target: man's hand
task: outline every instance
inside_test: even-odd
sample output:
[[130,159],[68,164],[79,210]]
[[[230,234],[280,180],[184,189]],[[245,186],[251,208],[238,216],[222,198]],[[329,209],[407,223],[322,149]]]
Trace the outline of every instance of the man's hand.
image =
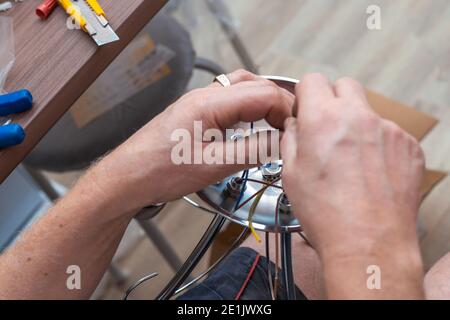
[[[284,162],[283,183],[300,221],[318,252],[324,265],[328,293],[331,298],[385,297],[398,298],[422,298],[422,272],[416,232],[416,221],[420,197],[420,188],[424,167],[424,156],[417,141],[393,123],[382,119],[373,112],[367,101],[363,87],[351,79],[340,79],[333,87],[326,78],[315,73],[305,77],[296,88],[298,119],[291,118],[287,120],[281,148]],[[366,269],[372,265],[381,267],[381,290],[368,290],[366,281],[369,276]]]
[[[212,128],[222,130],[232,127],[240,121],[253,121],[265,119],[275,127],[281,128],[285,119],[290,115],[294,96],[270,82],[247,72],[239,71],[229,75],[233,86],[225,88],[217,84],[187,94],[143,128],[121,146],[88,171],[64,198],[30,229],[5,253],[0,256],[0,299],[46,299],[50,298],[65,299],[85,299],[89,297],[102,277],[131,219],[142,207],[154,203],[169,201],[198,190],[241,169],[243,165],[175,165],[171,160],[171,151],[176,142],[170,141],[174,130],[183,128],[192,133],[195,121],[203,121],[203,129]],[[81,289],[69,290],[67,286],[67,268],[72,265],[78,266],[81,271]],[[211,143],[229,143],[222,140],[201,144],[205,148]]]
[[[185,95],[138,132],[120,147],[102,161],[92,170],[90,175],[107,195],[118,200],[129,209],[139,209],[149,204],[174,200],[184,195],[197,191],[210,184],[218,181],[246,167],[238,164],[210,165],[203,164],[175,165],[171,159],[172,148],[178,143],[170,140],[172,133],[178,129],[187,129],[193,138],[194,121],[202,121],[203,131],[213,128],[225,131],[242,121],[247,122],[265,119],[275,128],[282,128],[285,119],[291,114],[294,96],[269,81],[245,71],[240,70],[228,75],[233,86],[223,87],[217,83],[212,84],[207,88],[195,90]],[[212,143],[217,144],[234,143],[221,141],[207,142],[198,141],[203,149]]]

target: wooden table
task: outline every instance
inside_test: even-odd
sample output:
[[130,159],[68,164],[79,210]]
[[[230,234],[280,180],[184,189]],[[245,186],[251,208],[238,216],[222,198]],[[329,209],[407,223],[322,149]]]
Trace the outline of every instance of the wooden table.
[[117,42],[98,48],[91,38],[79,30],[69,30],[66,26],[67,15],[61,8],[57,8],[46,22],[38,19],[34,12],[35,8],[39,2],[35,1],[28,1],[16,4],[12,10],[0,16],[11,16],[14,20],[15,46],[16,59],[15,64],[8,77],[5,90],[9,92],[24,88],[29,89],[34,97],[34,106],[32,111],[11,117],[14,122],[20,124],[25,128],[27,136],[24,142],[19,146],[0,151],[0,184],[8,176],[52,127],[57,121],[135,36],[165,4],[168,0],[135,0],[117,1],[99,0],[108,16],[110,22],[121,40]]

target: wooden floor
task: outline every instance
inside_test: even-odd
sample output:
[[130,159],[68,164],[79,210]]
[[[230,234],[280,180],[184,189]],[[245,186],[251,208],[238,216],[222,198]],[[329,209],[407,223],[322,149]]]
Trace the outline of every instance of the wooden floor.
[[[369,88],[431,114],[440,119],[440,123],[422,143],[429,168],[450,171],[450,1],[446,0],[281,0],[231,0],[226,2],[230,8],[244,41],[263,74],[274,74],[300,78],[305,72],[320,71],[334,79],[343,76],[352,76]],[[230,71],[242,66],[217,23],[207,10],[203,0],[183,0],[180,7],[174,14],[190,31],[198,54],[213,59]],[[427,232],[421,241],[425,263],[428,268],[450,249],[450,178],[446,178],[425,200],[420,213]],[[167,231],[182,256],[186,256],[211,218],[204,214],[194,213],[196,218],[183,219],[193,211],[181,203],[175,203],[159,222],[163,230]],[[131,273],[132,280],[147,273],[157,271],[164,273],[159,278],[136,294],[135,298],[149,298],[160,289],[171,273],[147,240],[143,240],[133,253],[120,263]],[[366,6],[376,3],[381,7],[382,27],[381,31],[369,31],[366,26]],[[120,297],[122,290],[112,289],[102,296],[107,299]],[[193,82],[193,87],[206,79],[197,75]]]

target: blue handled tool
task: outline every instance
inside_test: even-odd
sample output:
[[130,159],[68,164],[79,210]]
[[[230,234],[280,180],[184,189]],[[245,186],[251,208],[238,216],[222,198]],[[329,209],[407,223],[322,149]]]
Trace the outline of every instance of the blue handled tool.
[[26,111],[32,108],[33,99],[31,94],[28,90],[24,89],[18,91],[0,96],[0,117],[8,116],[9,115]]
[[[9,115],[23,112],[28,110],[32,108],[33,100],[31,93],[27,90],[20,90],[15,92],[3,95],[0,96],[0,117],[4,117]],[[25,132],[23,128],[19,125],[15,124],[9,124],[5,125],[0,125],[0,149],[16,145],[22,143],[25,138]]]
[[11,125],[0,126],[0,149],[9,147],[17,145],[21,143],[22,143],[25,138],[25,132],[23,128],[19,125],[15,124],[9,124]]

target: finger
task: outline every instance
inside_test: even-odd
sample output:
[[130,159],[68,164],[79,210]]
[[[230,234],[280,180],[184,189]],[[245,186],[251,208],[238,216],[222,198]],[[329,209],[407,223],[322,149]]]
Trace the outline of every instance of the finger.
[[284,90],[280,88],[268,85],[263,86],[247,87],[230,87],[230,90],[221,90],[215,91],[206,98],[204,112],[206,117],[211,116],[209,120],[214,121],[217,127],[223,129],[230,128],[241,121],[246,122],[253,122],[265,119],[274,128],[281,129],[286,118],[291,115],[292,110],[293,97]]
[[282,140],[281,141],[281,156],[284,162],[287,163],[292,160],[296,158],[297,152],[297,141],[298,137],[297,122],[295,118],[288,118],[285,122],[285,128]]
[[296,87],[296,95],[299,100],[300,108],[315,108],[321,105],[322,102],[332,99],[336,97],[332,86],[330,82],[326,77],[321,74],[315,73],[305,75]]
[[286,103],[287,103],[293,106],[295,105],[295,101],[296,99],[295,95],[286,89],[278,86],[275,82],[262,78],[259,79],[251,81],[247,81],[241,82],[233,86],[236,87],[244,87],[248,88],[253,87],[258,87],[271,86],[275,88],[280,89],[282,93],[284,98],[286,99]]
[[334,89],[337,97],[342,98],[357,98],[364,102],[367,102],[366,94],[365,89],[360,83],[351,78],[345,77],[337,80],[334,86]]
[[[284,95],[286,102],[294,106],[295,96],[289,90],[280,87],[274,82],[259,76],[252,74],[247,71],[243,70],[236,71],[236,75],[241,77],[241,79],[252,79],[250,80],[244,80],[233,85],[233,87],[255,87],[272,86],[281,89]],[[218,88],[223,86],[220,85]]]
[[[218,174],[222,177],[226,177],[239,171],[256,167],[266,163],[280,159],[280,138],[279,131],[261,131],[236,141],[229,140],[225,141],[217,141],[213,142],[206,147],[205,150],[215,150],[215,154],[219,153],[224,155],[222,163],[212,166],[211,170],[216,175]],[[208,151],[204,151],[204,158],[208,156]]]
[[[241,82],[245,81],[249,81],[263,79],[263,78],[243,69],[240,69],[226,75],[227,77],[230,81],[231,85],[234,85]],[[213,82],[213,83],[208,86],[212,88],[216,87],[218,88],[224,86],[216,81]]]

